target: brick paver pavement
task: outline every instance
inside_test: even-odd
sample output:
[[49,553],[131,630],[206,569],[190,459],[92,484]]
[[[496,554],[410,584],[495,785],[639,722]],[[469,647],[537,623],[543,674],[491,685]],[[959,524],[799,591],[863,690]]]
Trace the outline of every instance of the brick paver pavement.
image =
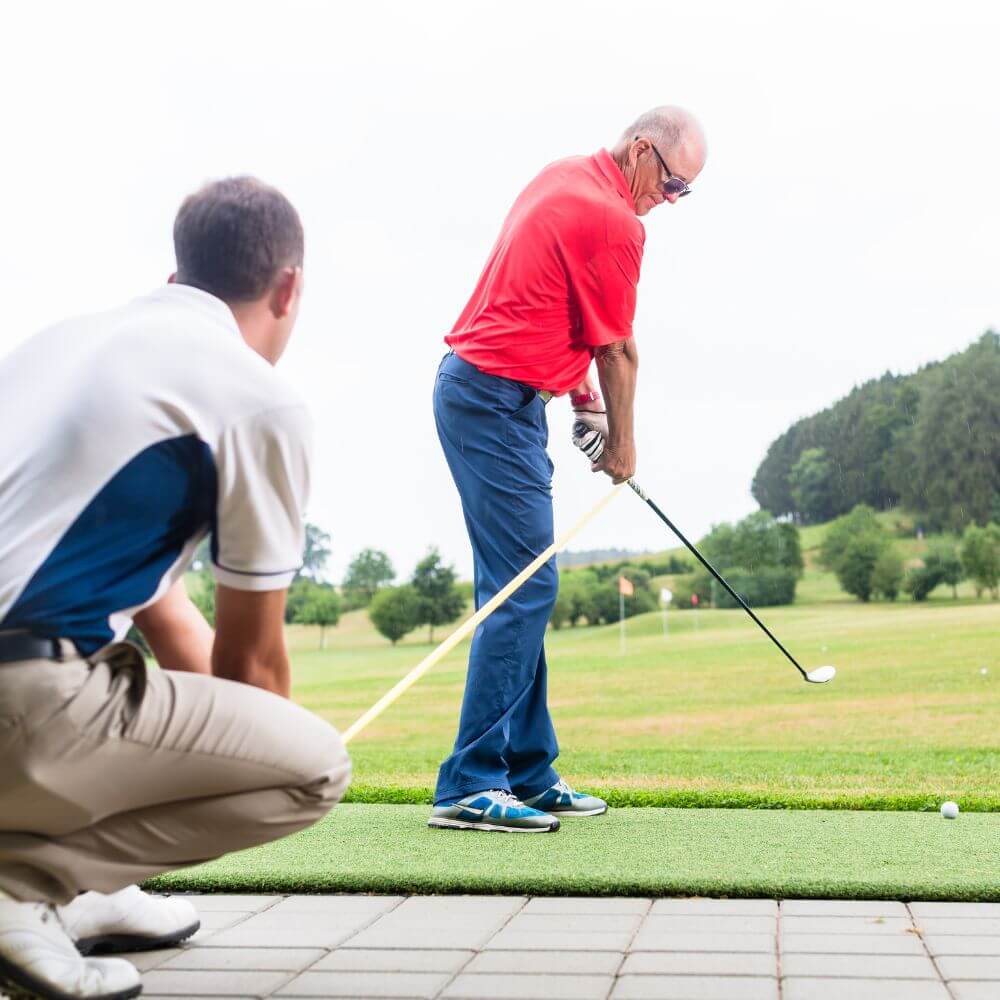
[[903,903],[871,901],[696,899],[218,895],[193,897],[204,920],[202,929],[185,947],[133,956],[144,973],[145,998],[405,998],[460,1000],[873,1000],[1000,1000],[1000,904]]

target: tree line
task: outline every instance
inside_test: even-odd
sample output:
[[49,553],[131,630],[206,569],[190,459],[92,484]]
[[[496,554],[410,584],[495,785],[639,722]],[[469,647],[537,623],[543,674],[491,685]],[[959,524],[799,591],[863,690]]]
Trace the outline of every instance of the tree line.
[[[325,580],[324,575],[331,552],[330,535],[312,523],[306,525],[303,563],[288,591],[285,614],[286,624],[317,625],[320,629],[320,647],[324,649],[327,628],[335,626],[344,611],[367,607],[371,619],[377,630],[393,643],[418,627],[428,625],[431,642],[434,628],[455,621],[465,608],[470,591],[458,583],[454,568],[444,564],[438,551],[433,549],[418,563],[409,582],[402,586],[391,586],[397,572],[387,554],[372,548],[365,548],[353,558],[339,587]],[[195,553],[191,568],[197,579],[191,590],[191,599],[213,627],[215,619],[215,587],[210,568],[210,541],[206,538]]]
[[921,515],[928,529],[962,531],[966,525],[1000,522],[1000,334],[989,331],[967,349],[904,377],[889,373],[855,388],[849,395],[818,414],[799,420],[771,444],[753,479],[752,494],[762,508],[780,515],[791,515],[803,523],[821,523],[847,513],[861,503],[878,511],[901,506]]

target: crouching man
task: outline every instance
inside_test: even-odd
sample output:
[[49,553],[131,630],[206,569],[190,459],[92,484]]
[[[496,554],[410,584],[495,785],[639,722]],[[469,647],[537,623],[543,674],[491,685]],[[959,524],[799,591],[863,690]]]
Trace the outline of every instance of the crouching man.
[[[309,419],[303,404],[273,370],[292,332],[302,289],[303,231],[295,209],[279,192],[247,177],[212,183],[183,202],[174,227],[178,271],[168,285],[113,311],[65,322],[36,335],[0,364],[0,570],[0,979],[44,998],[127,998],[141,992],[138,971],[123,959],[84,957],[95,951],[131,950],[176,943],[198,930],[198,914],[184,899],[148,897],[134,882],[284,836],[316,822],[340,799],[349,781],[351,763],[335,729],[289,701],[290,675],[282,628],[286,591],[300,562],[309,471]],[[217,606],[215,635],[186,596],[182,576],[205,533],[211,534]],[[137,648],[121,640],[134,620],[163,669],[148,669]]]

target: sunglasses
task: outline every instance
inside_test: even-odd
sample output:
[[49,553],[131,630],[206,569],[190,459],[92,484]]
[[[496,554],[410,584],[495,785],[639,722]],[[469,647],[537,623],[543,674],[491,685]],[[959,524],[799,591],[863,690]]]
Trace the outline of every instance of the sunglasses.
[[679,197],[685,196],[691,193],[691,189],[687,182],[673,175],[663,158],[653,143],[649,143],[659,162],[667,176],[668,180],[660,183],[660,190],[665,195],[675,195]]

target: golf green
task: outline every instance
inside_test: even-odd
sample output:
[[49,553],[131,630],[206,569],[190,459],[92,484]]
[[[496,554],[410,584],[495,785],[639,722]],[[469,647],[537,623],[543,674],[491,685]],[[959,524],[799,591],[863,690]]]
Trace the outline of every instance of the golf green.
[[172,891],[375,892],[615,895],[683,895],[924,899],[947,900],[1000,900],[1000,815],[964,814],[952,822],[930,813],[889,812],[624,808],[595,819],[566,820],[559,833],[534,836],[429,830],[425,825],[429,810],[424,806],[345,804],[313,828],[279,842],[150,880],[148,887]]

